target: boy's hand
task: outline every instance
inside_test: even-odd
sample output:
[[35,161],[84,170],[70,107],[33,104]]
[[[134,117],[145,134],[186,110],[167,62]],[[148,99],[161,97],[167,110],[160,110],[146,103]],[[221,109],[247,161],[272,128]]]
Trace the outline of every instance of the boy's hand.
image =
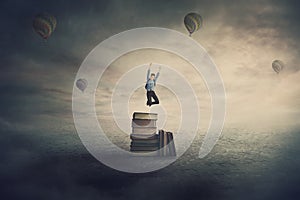
[[161,66],[159,66],[158,71],[162,70],[161,69]]
[[149,65],[149,70],[151,68],[152,64],[151,62]]

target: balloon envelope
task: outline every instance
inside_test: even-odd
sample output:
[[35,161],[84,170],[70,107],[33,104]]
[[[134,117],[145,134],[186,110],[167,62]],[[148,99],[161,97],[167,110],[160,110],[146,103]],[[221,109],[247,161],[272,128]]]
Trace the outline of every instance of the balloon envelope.
[[203,22],[202,18],[199,14],[195,13],[188,13],[184,18],[184,24],[190,35],[191,37],[191,34],[198,30],[202,26]]
[[274,71],[278,74],[279,72],[283,70],[284,66],[284,63],[282,61],[278,60],[274,60],[272,64],[272,67]]
[[84,92],[85,88],[86,89],[88,85],[88,83],[86,79],[78,79],[76,82],[76,84],[77,88],[83,92]]
[[56,27],[57,22],[55,17],[51,15],[44,13],[36,15],[33,21],[33,28],[37,34],[38,33],[43,39],[46,39],[52,34]]

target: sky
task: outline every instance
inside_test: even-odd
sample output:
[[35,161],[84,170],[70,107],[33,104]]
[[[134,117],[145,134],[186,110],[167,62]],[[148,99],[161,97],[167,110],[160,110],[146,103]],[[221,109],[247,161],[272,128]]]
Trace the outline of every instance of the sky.
[[[3,62],[2,67],[2,91],[9,93],[16,92],[7,98],[14,98],[13,95],[22,95],[18,91],[38,93],[43,93],[64,102],[56,106],[69,106],[71,88],[74,81],[74,77],[82,61],[97,44],[110,36],[132,28],[151,26],[165,27],[186,33],[182,20],[185,13],[196,10],[202,14],[204,20],[202,29],[192,37],[205,48],[218,68],[223,79],[227,96],[227,123],[247,124],[251,127],[262,126],[274,127],[274,125],[289,126],[295,125],[297,121],[299,103],[299,88],[296,83],[299,76],[299,46],[298,37],[299,27],[297,21],[299,16],[296,2],[269,1],[257,2],[253,1],[248,6],[242,1],[235,2],[231,1],[216,1],[212,4],[207,1],[188,1],[184,3],[180,1],[170,1],[165,3],[132,1],[125,3],[110,1],[96,1],[88,4],[81,2],[72,4],[66,0],[58,3],[44,2],[2,1],[2,8],[7,12],[2,12],[2,23],[5,30],[1,32],[1,53]],[[46,12],[53,13],[58,19],[57,29],[47,42],[43,42],[33,31],[30,25],[35,14],[40,12]],[[271,62],[276,59],[280,59],[285,63],[286,67],[282,74],[276,75],[271,68]],[[148,59],[141,55],[140,63],[146,63],[155,60],[154,56]],[[5,117],[1,116],[3,123],[14,123]],[[167,58],[159,60],[166,63]],[[23,112],[28,117],[31,113]],[[13,107],[20,103],[16,102]],[[7,111],[3,111],[7,116]]]
[[[191,12],[199,12],[203,18],[203,27],[191,37],[202,45],[217,66],[224,83],[226,94],[226,111],[225,130],[231,130],[237,128],[252,132],[256,137],[260,130],[267,130],[271,133],[284,130],[299,131],[300,103],[300,88],[298,82],[300,75],[300,47],[299,2],[294,0],[281,1],[277,0],[227,1],[192,1],[137,1],[93,1],[37,1],[5,0],[0,3],[0,20],[1,24],[0,39],[1,78],[0,87],[1,96],[0,115],[1,148],[4,153],[1,166],[1,184],[6,185],[4,195],[20,198],[17,194],[33,197],[48,194],[53,197],[68,199],[74,196],[81,198],[77,191],[85,191],[92,197],[104,195],[107,199],[118,199],[109,192],[124,193],[116,188],[131,181],[145,182],[149,179],[153,182],[162,174],[155,174],[151,177],[131,177],[113,172],[102,166],[100,170],[97,162],[87,153],[76,134],[72,113],[72,92],[76,74],[83,60],[97,44],[115,34],[137,27],[162,27],[172,29],[187,34],[183,21],[184,14]],[[97,89],[96,97],[99,97],[96,104],[99,120],[104,120],[107,125],[113,121],[106,121],[110,111],[109,100],[114,84],[125,71],[135,66],[151,62],[165,64],[185,74],[197,93],[203,115],[200,128],[206,129],[210,115],[210,98],[202,77],[196,74],[192,67],[183,60],[170,53],[152,50],[143,50],[126,54],[113,62],[106,72]],[[32,22],[35,15],[42,12],[52,13],[57,19],[57,28],[48,40],[44,41],[33,31]],[[179,110],[172,93],[159,86],[157,92],[170,115],[175,116]],[[103,173],[114,174],[95,177],[107,179],[116,174],[120,177],[119,184],[114,185],[115,181],[108,182],[108,186],[101,184],[90,175],[89,171],[99,173],[103,168]],[[130,110],[136,104],[143,110],[141,97],[144,91],[140,89],[133,93],[130,103]],[[278,76],[271,68],[272,60],[281,59],[286,66]],[[51,186],[61,179],[51,178],[49,173],[64,177],[59,184],[61,189],[54,187],[55,192],[51,192],[46,186]],[[196,180],[187,175],[183,182],[192,187]],[[282,145],[277,140],[283,136],[265,136],[278,146]],[[177,170],[176,166],[162,172],[165,177]],[[215,190],[208,184],[208,196]],[[65,174],[71,164],[78,166]],[[87,172],[79,172],[81,167],[86,167]],[[81,163],[81,158],[87,162],[87,167]],[[167,101],[175,103],[175,107],[170,106]],[[73,172],[81,175],[71,178]],[[187,192],[185,185],[178,186]],[[168,122],[168,128],[173,126],[172,122]],[[55,168],[57,161],[62,163]],[[216,148],[222,151],[222,145]],[[248,137],[240,137],[242,141]],[[225,134],[224,137],[232,137]]]

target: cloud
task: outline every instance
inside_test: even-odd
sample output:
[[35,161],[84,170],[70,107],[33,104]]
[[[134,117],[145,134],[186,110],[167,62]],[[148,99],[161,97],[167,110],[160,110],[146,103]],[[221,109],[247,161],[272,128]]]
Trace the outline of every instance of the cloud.
[[[282,138],[274,136],[278,125],[285,128],[294,125],[298,128],[300,94],[299,87],[299,33],[299,1],[197,1],[108,1],[25,1],[1,1],[0,23],[1,21],[0,44],[1,69],[0,78],[0,147],[2,161],[0,165],[1,193],[3,199],[80,199],[131,199],[152,198],[174,199],[192,196],[208,199],[219,199],[228,197],[244,197],[245,190],[253,198],[266,192],[265,187],[278,176],[275,194],[288,195],[291,191],[295,193],[293,185],[299,185],[297,177],[292,180],[294,184],[286,184],[282,190],[280,180],[292,177],[299,162],[295,160],[296,145],[288,146],[292,141],[281,142]],[[182,20],[185,14],[191,11],[200,12],[204,20],[203,28],[191,37],[201,44],[209,53],[217,65],[224,80],[227,93],[227,110],[226,127],[239,126],[244,128],[248,125],[251,130],[256,129],[261,125],[267,124],[272,131],[265,136],[259,132],[242,132],[238,129],[225,133],[223,141],[231,141],[217,147],[207,160],[192,161],[192,154],[188,153],[180,160],[166,169],[145,175],[131,175],[114,171],[96,161],[85,149],[76,133],[72,117],[71,98],[75,75],[81,63],[88,53],[99,43],[112,35],[132,28],[148,26],[160,26],[186,33]],[[109,116],[110,103],[109,98],[113,88],[112,82],[117,80],[125,70],[137,64],[153,61],[158,63],[165,56],[167,64],[179,70],[189,78],[203,102],[202,108],[209,110],[210,102],[203,83],[199,84],[200,78],[182,61],[163,52],[154,53],[149,51],[132,54],[141,57],[128,60],[121,58],[111,65],[101,86],[98,90],[103,101],[97,103],[101,116]],[[57,29],[46,43],[32,29],[32,20],[35,14],[46,11],[58,17]],[[274,165],[272,157],[277,155],[273,148],[291,148],[284,156],[293,156],[288,159],[289,167],[283,158],[279,171],[275,168],[269,176],[264,174],[261,169],[246,171],[256,163],[268,170]],[[275,59],[282,59],[287,66],[282,74],[276,75],[271,68],[271,62]],[[295,141],[299,140],[295,133],[283,138],[291,138]],[[197,152],[199,143],[190,151]],[[245,157],[249,159],[249,163],[243,164]],[[260,179],[256,182],[258,176],[265,176]],[[234,194],[237,188],[240,194]]]

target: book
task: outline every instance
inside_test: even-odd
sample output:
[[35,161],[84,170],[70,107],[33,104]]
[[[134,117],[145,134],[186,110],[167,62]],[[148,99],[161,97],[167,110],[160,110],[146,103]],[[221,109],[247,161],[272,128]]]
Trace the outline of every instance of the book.
[[143,150],[145,151],[135,150],[131,150],[131,152],[139,154],[140,155],[132,155],[135,156],[148,156],[146,157],[151,156],[160,156],[156,153],[158,152],[153,151],[149,151]]
[[163,145],[163,132],[164,134],[163,130],[159,130],[159,146],[160,150],[159,155],[162,156],[163,156],[163,149],[162,151]]
[[153,146],[157,146],[155,147],[159,146],[159,143],[141,143],[131,142],[130,148],[131,147],[135,147],[133,146],[139,147],[141,147],[146,146],[144,147]]
[[144,146],[149,146],[153,145],[152,146],[154,145],[159,146],[159,141],[158,139],[156,140],[140,140],[136,141],[138,140],[133,140],[131,141],[131,145],[141,146],[146,145]]
[[168,142],[168,138],[166,133],[165,132],[164,130],[163,132],[163,147],[166,147],[166,148],[163,149],[163,156],[169,155],[168,154],[168,148],[165,146],[167,146]]
[[132,141],[130,147],[135,146],[158,146],[159,148],[159,143],[158,142],[156,143],[139,143]]
[[130,150],[133,151],[155,151],[159,149],[159,147],[157,146],[131,146]]
[[151,143],[159,143],[160,141],[158,137],[155,139],[132,139],[132,143],[148,143],[146,144]]
[[169,154],[167,155],[172,156],[176,156],[175,144],[174,142],[173,133],[171,132],[167,132],[167,135],[169,143]]
[[134,112],[133,115],[133,119],[144,119],[157,120],[158,118],[157,116],[159,115],[156,113],[152,113],[138,112]]
[[157,129],[156,127],[135,127],[133,128],[132,129],[132,134],[149,134],[156,133]]
[[157,137],[159,136],[155,133],[151,134],[131,134],[130,137],[132,140],[137,139],[148,139],[150,140],[159,138]]
[[132,127],[156,127],[156,120],[150,119],[132,119]]

